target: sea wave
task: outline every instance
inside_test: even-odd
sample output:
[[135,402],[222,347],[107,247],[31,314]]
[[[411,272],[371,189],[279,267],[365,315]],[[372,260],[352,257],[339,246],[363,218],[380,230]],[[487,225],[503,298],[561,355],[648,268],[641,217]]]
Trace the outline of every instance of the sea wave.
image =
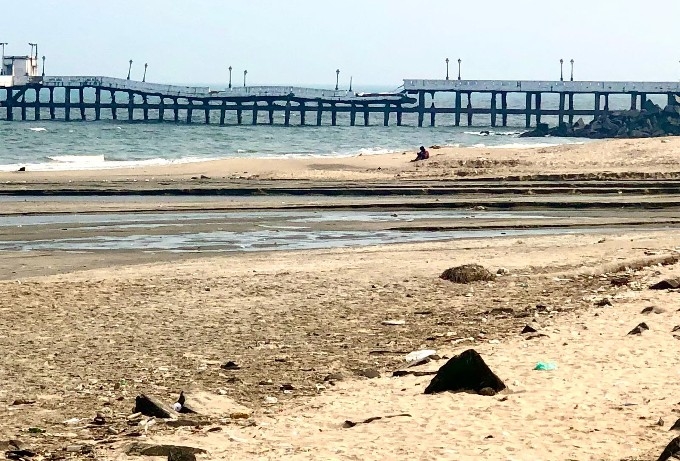
[[489,130],[483,130],[479,131],[466,131],[463,133],[467,135],[478,136],[518,136],[524,132],[520,131],[502,131],[498,132]]
[[46,132],[47,130],[46,128],[40,127],[32,127],[28,129],[34,132]]

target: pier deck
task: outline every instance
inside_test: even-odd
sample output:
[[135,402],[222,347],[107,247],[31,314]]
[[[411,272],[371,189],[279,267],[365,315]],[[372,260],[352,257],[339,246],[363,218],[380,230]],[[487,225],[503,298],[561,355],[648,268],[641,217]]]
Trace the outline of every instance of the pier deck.
[[[406,79],[401,92],[369,94],[288,86],[253,86],[214,90],[210,88],[159,84],[107,77],[45,76],[0,81],[0,120],[100,120],[105,119],[147,122],[197,122],[199,117],[201,123],[242,124],[275,123],[275,114],[283,113],[282,125],[290,126],[293,113],[300,125],[323,125],[330,112],[330,125],[338,125],[338,113],[349,114],[349,125],[355,126],[357,115],[363,118],[363,125],[369,126],[372,114],[382,114],[382,124],[388,126],[394,113],[398,127],[403,125],[403,114],[415,114],[418,126],[423,127],[427,116],[429,126],[435,126],[437,116],[450,114],[455,125],[460,126],[463,119],[471,127],[476,116],[487,115],[491,126],[508,126],[508,116],[523,116],[526,128],[541,122],[542,117],[556,116],[558,123],[573,122],[575,117],[593,117],[610,111],[610,95],[626,95],[630,97],[630,109],[642,108],[651,95],[666,95],[668,104],[677,104],[680,91],[680,82],[519,81],[499,80],[438,80]],[[593,105],[575,107],[574,96],[592,95]],[[555,95],[560,99],[552,108],[543,104],[544,97]],[[440,93],[452,95],[449,105],[434,97]],[[490,104],[473,106],[473,93],[478,104],[480,94]],[[508,103],[508,95],[515,95],[512,105]]]

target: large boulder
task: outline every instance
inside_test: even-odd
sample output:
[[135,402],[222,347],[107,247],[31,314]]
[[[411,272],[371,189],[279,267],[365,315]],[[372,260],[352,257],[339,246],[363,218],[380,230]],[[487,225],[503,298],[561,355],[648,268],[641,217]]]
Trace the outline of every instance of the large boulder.
[[500,378],[494,374],[481,357],[475,350],[470,349],[452,358],[444,365],[440,368],[435,376],[425,390],[424,394],[434,394],[448,391],[457,392],[470,391],[486,395],[492,395],[507,388]]
[[454,283],[465,284],[477,281],[491,281],[495,280],[495,275],[482,266],[477,264],[468,264],[466,265],[458,266],[445,270],[440,276],[441,279],[450,281]]

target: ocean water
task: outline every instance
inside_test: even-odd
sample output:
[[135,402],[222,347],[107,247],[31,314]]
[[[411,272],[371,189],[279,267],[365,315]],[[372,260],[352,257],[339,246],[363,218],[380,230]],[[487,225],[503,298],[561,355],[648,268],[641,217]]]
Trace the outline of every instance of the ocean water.
[[[475,115],[473,127],[454,126],[454,114],[438,114],[437,126],[418,128],[416,114],[404,114],[403,126],[397,128],[394,113],[389,127],[382,127],[382,114],[371,114],[370,126],[350,126],[348,113],[338,114],[338,127],[330,126],[330,114],[324,114],[323,126],[299,126],[299,114],[292,113],[290,127],[283,127],[283,113],[276,113],[275,126],[265,125],[267,114],[261,111],[258,127],[250,125],[251,113],[244,112],[244,125],[236,125],[231,113],[226,126],[217,126],[214,115],[211,125],[201,124],[203,114],[198,110],[194,112],[195,123],[144,123],[112,120],[92,121],[94,114],[88,108],[87,121],[0,121],[0,171],[13,171],[23,166],[32,171],[99,169],[192,162],[229,158],[341,157],[377,154],[406,150],[416,151],[419,145],[463,146],[483,149],[512,147],[547,146],[568,143],[582,143],[586,140],[553,138],[529,139],[518,137],[524,130],[524,116],[510,116],[508,128],[490,128],[488,116]],[[438,93],[435,102],[438,107],[451,107],[453,95]],[[473,107],[489,107],[488,96],[473,95]],[[523,107],[524,101],[522,95],[509,95],[509,107]],[[611,100],[611,109],[626,108],[629,99]],[[576,98],[575,107],[589,107],[591,100]],[[556,107],[558,102],[546,97],[543,101],[543,108]],[[314,113],[308,113],[308,122],[315,122]],[[543,121],[553,124],[557,121],[546,117]],[[359,115],[356,124],[363,124],[363,116]],[[367,88],[366,91],[379,91],[385,88]],[[72,111],[72,118],[79,117],[78,111]],[[63,111],[57,110],[57,118],[63,117]],[[33,110],[29,109],[27,115],[33,118]],[[150,110],[150,119],[158,115]],[[120,116],[127,117],[127,112],[122,110]],[[50,115],[44,110],[43,119]],[[429,115],[424,123],[429,126]]]

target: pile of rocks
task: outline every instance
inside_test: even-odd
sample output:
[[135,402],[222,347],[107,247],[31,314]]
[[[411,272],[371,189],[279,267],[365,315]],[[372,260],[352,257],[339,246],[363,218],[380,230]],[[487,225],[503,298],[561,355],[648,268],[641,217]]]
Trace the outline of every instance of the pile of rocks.
[[643,138],[676,135],[680,135],[680,105],[669,105],[663,108],[648,100],[643,105],[641,110],[628,110],[605,113],[599,116],[587,124],[581,119],[572,125],[565,124],[552,128],[545,124],[539,124],[535,130],[524,133],[519,137],[543,137],[547,136],[562,137],[577,137],[594,139],[615,138]]

